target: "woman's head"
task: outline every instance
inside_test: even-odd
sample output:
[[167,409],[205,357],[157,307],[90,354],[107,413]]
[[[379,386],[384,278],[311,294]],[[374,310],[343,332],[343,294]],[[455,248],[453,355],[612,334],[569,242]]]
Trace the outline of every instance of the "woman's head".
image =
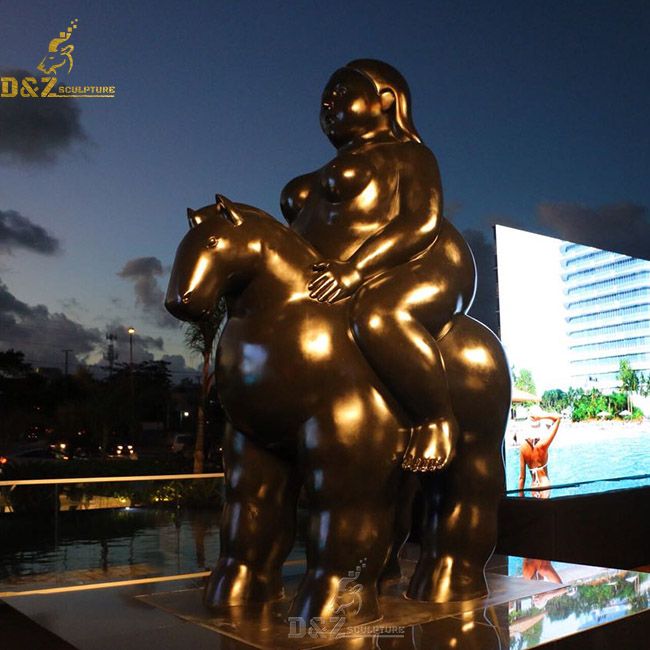
[[364,59],[352,61],[332,75],[323,93],[321,113],[321,125],[323,130],[335,146],[339,147],[357,138],[372,137],[375,132],[389,131],[397,140],[422,142],[412,122],[410,107],[410,95],[407,83],[399,72],[387,64],[376,60]]

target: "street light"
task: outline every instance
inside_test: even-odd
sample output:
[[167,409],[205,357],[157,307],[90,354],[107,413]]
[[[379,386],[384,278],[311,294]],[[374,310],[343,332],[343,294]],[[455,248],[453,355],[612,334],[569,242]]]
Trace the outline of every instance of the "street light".
[[131,406],[131,433],[134,434],[136,426],[135,403],[135,392],[133,370],[133,336],[136,330],[132,327],[129,327],[127,331],[129,335],[130,362],[129,367],[129,375]]
[[133,336],[136,330],[132,327],[129,327],[127,331],[128,331],[129,336],[130,356],[130,365],[132,368],[133,364]]

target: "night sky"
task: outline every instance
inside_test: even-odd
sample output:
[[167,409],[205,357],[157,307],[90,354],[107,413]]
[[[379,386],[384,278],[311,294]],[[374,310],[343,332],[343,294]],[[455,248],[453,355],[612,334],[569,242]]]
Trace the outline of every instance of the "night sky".
[[208,0],[201,2],[5,2],[0,4],[0,64],[4,70],[35,74],[50,41],[76,17],[73,71],[58,78],[67,85],[116,85],[115,99],[0,99],[0,349],[21,348],[33,363],[63,367],[63,348],[72,348],[78,361],[98,362],[108,330],[117,334],[122,362],[128,360],[127,326],[137,328],[135,361],[167,357],[177,375],[198,361],[185,356],[180,326],[162,311],[162,299],[175,249],[186,229],[185,209],[212,203],[216,191],[279,216],[279,194],[287,180],[321,166],[335,154],[318,125],[320,93],[332,71],[354,58],[380,58],[397,67],[410,83],[416,127],[441,164],[447,214],[472,243],[479,266],[479,293],[474,313],[495,328],[493,223],[500,223],[650,258],[650,3],[630,1],[405,2]]

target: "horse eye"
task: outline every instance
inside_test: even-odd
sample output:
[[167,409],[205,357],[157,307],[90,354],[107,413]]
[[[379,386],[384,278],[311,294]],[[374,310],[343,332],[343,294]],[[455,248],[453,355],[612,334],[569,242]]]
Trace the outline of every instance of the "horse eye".
[[210,248],[214,248],[218,245],[218,241],[219,241],[217,237],[212,236],[208,238],[207,247]]

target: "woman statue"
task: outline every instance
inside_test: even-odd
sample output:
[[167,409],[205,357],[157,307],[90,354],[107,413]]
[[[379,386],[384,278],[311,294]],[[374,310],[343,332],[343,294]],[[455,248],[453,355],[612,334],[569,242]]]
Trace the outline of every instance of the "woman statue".
[[324,258],[313,268],[314,276],[307,289],[314,300],[331,303],[349,298],[352,331],[369,363],[412,421],[410,442],[402,466],[415,471],[430,471],[444,467],[451,460],[459,427],[451,407],[445,370],[436,340],[445,335],[454,314],[467,311],[474,296],[476,275],[472,252],[458,231],[443,217],[442,187],[437,162],[432,152],[422,142],[412,121],[408,86],[398,70],[377,60],[354,60],[333,74],[323,92],[320,116],[321,127],[337,150],[336,156],[320,169],[292,180],[282,191],[281,206],[285,218]]

